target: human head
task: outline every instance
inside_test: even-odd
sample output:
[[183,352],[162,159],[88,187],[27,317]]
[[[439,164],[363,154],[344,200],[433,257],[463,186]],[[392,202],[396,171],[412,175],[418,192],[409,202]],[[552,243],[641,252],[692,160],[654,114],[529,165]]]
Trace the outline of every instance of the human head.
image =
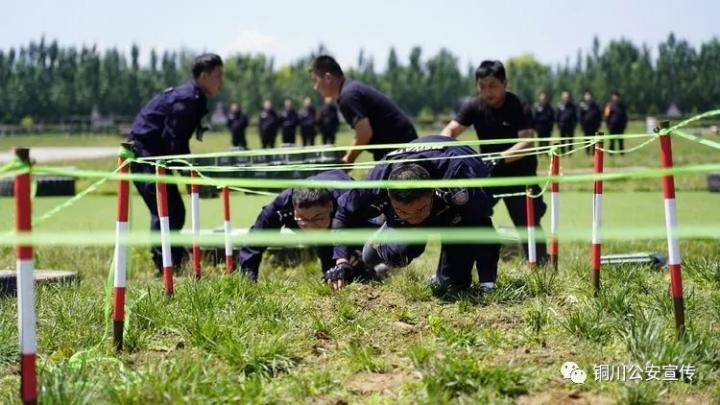
[[333,204],[332,194],[328,189],[321,189],[297,188],[292,191],[292,201],[295,219],[301,229],[326,229],[330,227],[332,218]]
[[614,102],[619,102],[621,99],[621,95],[619,91],[617,90],[613,90],[611,94],[611,100]]
[[235,113],[241,111],[241,108],[239,104],[237,103],[231,103],[230,107],[230,111],[233,113]]
[[285,98],[284,102],[284,106],[285,110],[291,110],[293,107],[293,100],[289,98]]
[[268,110],[272,109],[272,101],[268,99],[266,100],[265,100],[263,104],[263,108],[264,110]]
[[303,100],[303,106],[306,107],[310,107],[312,104],[312,99],[309,97],[305,97]]
[[540,104],[544,105],[548,103],[549,101],[549,99],[546,93],[545,92],[541,92],[538,99],[540,103]]
[[[389,189],[388,194],[391,205],[394,211],[401,220],[412,225],[418,225],[425,221],[430,215],[433,203],[433,190],[425,188],[413,188],[411,189]],[[417,164],[409,163],[411,164],[404,164],[394,169],[387,178],[392,181],[405,181],[426,180],[430,179],[430,174],[425,168]]]
[[561,102],[563,103],[567,103],[571,101],[571,95],[569,91],[563,91],[561,94]]
[[223,84],[223,63],[221,57],[215,54],[208,53],[197,56],[194,60],[192,66],[192,72],[194,80],[202,90],[204,94],[210,97],[217,96],[221,91]]
[[483,100],[491,107],[498,108],[502,106],[505,100],[507,82],[505,69],[502,63],[497,60],[484,60],[478,67],[475,72],[475,76],[478,93]]
[[583,100],[587,103],[593,101],[593,96],[591,92],[592,91],[586,90],[583,96]]
[[313,84],[314,90],[324,97],[338,97],[341,84],[344,79],[344,74],[341,67],[334,58],[328,55],[320,55],[314,59],[309,70]]

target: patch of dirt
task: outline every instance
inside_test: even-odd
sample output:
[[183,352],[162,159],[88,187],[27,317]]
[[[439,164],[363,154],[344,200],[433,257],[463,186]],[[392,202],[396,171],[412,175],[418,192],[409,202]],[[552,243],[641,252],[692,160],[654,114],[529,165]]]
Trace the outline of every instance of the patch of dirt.
[[412,378],[411,374],[407,373],[391,373],[383,374],[367,372],[363,372],[352,375],[346,385],[352,390],[362,394],[381,393],[389,393],[400,386],[406,381]]
[[319,331],[314,332],[315,342],[312,347],[312,353],[316,356],[326,356],[328,351],[332,350],[337,348],[337,344],[326,332]]
[[609,397],[594,393],[576,390],[572,391],[548,391],[521,396],[517,398],[515,403],[519,405],[561,404],[585,405],[583,404],[604,405],[614,404],[616,402]]

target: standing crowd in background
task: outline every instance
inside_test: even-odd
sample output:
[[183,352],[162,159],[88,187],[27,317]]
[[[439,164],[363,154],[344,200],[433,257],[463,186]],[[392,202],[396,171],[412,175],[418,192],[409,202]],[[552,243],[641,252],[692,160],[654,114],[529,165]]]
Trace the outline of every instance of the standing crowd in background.
[[[268,99],[264,101],[262,110],[258,116],[257,122],[261,148],[275,148],[279,132],[282,137],[281,145],[297,145],[297,133],[299,128],[301,146],[312,146],[316,144],[316,138],[319,132],[321,138],[319,143],[327,145],[334,144],[340,123],[338,109],[333,98],[325,96],[323,105],[318,112],[313,105],[313,100],[309,97],[304,97],[302,108],[296,111],[293,99],[285,98],[282,112],[278,113],[274,108],[272,101]],[[250,118],[242,109],[239,103],[232,103],[227,114],[227,127],[231,135],[231,143],[234,148],[248,149],[246,131],[250,123]]]
[[[623,134],[627,126],[628,118],[626,106],[622,101],[620,92],[616,90],[612,92],[610,100],[602,109],[589,90],[585,92],[578,108],[573,101],[571,93],[567,91],[561,92],[559,102],[555,110],[551,105],[550,99],[546,93],[540,94],[531,114],[534,126],[541,146],[548,146],[549,142],[545,139],[550,137],[556,123],[560,137],[564,139],[560,144],[560,151],[564,152],[573,149],[572,144],[578,122],[585,137],[596,135],[601,129],[603,119],[606,124],[607,134]],[[624,139],[610,139],[610,149],[624,154]],[[591,148],[585,148],[586,154],[591,154]]]

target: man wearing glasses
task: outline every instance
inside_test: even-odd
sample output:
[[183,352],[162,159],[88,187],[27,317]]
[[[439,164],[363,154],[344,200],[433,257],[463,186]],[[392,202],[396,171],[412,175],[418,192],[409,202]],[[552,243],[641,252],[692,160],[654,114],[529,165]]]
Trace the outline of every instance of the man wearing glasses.
[[[296,188],[285,190],[270,203],[262,209],[250,231],[287,228],[292,229],[313,230],[330,229],[333,216],[338,207],[338,199],[347,190],[339,189],[318,189]],[[241,273],[253,280],[257,280],[263,252],[267,249],[263,246],[248,246],[241,249],[239,255],[239,260],[241,264]],[[373,269],[366,269],[360,260],[358,252],[352,261],[350,280],[375,278]],[[328,269],[334,266],[332,246],[316,246],[315,250],[320,260],[323,273]],[[344,170],[331,170],[309,177],[308,180],[330,180],[351,181],[353,180]],[[366,220],[361,227],[377,227],[378,225]]]
[[[362,221],[384,215],[385,222],[376,235],[385,234],[401,228],[426,227],[482,227],[492,230],[492,197],[480,187],[443,189],[438,188],[378,189],[353,189],[342,195],[338,202],[338,209],[333,220],[333,229],[345,228]],[[471,147],[457,145],[418,145],[397,150],[389,153],[382,163],[369,172],[364,180],[384,180],[414,182],[419,180],[464,179],[488,177],[490,170]],[[499,255],[499,243],[475,243],[453,244],[442,242],[439,264],[431,286],[456,291],[471,287],[473,266],[477,267],[481,289],[494,289]],[[424,252],[426,243],[413,244],[377,242],[372,237],[365,245],[362,252],[362,261],[369,266],[383,264],[391,269],[404,267]],[[336,244],[334,252],[335,267],[327,271],[326,278],[334,289],[345,287],[351,273],[352,248]],[[453,143],[453,139],[438,134],[419,138],[411,143]]]

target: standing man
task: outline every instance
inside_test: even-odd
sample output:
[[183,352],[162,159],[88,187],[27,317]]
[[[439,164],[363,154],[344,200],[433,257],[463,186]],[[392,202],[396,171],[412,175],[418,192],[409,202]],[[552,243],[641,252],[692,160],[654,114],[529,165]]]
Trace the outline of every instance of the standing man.
[[534,127],[540,140],[540,145],[544,147],[549,146],[549,141],[542,139],[546,139],[550,137],[553,129],[555,118],[555,113],[550,103],[549,98],[543,91],[539,96],[538,100],[533,109],[533,117]]
[[[202,136],[201,120],[208,113],[207,98],[217,96],[222,88],[223,82],[223,62],[217,54],[202,54],[194,59],[192,67],[192,79],[176,87],[170,88],[153,98],[143,107],[135,118],[130,133],[129,140],[137,157],[151,157],[176,154],[190,154],[189,142],[194,131],[199,140]],[[167,184],[167,192],[169,223],[170,229],[176,231],[182,229],[185,219],[185,208],[177,186],[172,184]],[[160,231],[160,221],[157,208],[156,183],[135,181],[135,185],[150,212],[151,218],[150,230]],[[187,257],[185,248],[173,246],[171,250],[173,264],[177,269]],[[160,246],[152,246],[151,253],[158,275],[162,275],[162,250]],[[155,174],[155,166],[134,162],[131,167],[132,173]]]
[[319,122],[319,127],[322,137],[322,143],[326,145],[334,144],[339,125],[338,111],[336,106],[332,97],[324,97],[324,105],[320,111]]
[[[335,98],[346,122],[355,129],[355,135],[352,146],[384,144],[406,143],[418,138],[415,129],[410,120],[391,99],[379,91],[359,81],[346,79],[340,65],[331,56],[323,55],[318,57],[313,61],[310,71],[314,84],[314,88],[321,96]],[[342,159],[345,163],[353,163],[363,150],[349,150]],[[375,161],[380,160],[390,149],[370,149]]]
[[[596,135],[600,128],[602,121],[602,114],[599,105],[594,101],[592,93],[590,91],[586,91],[583,96],[583,100],[580,104],[580,124],[586,138]],[[586,147],[585,150],[586,155],[591,155],[593,148],[591,147]]]
[[281,121],[274,109],[270,100],[265,100],[263,106],[263,110],[260,114],[258,122],[262,148],[267,149],[274,148],[278,130],[280,126]]
[[572,101],[571,95],[569,91],[563,91],[561,94],[561,99],[557,111],[557,121],[560,135],[563,140],[561,142],[561,150],[563,153],[572,148],[567,143],[572,141],[577,123],[577,109],[575,105]]
[[309,97],[305,97],[303,101],[303,107],[299,111],[299,120],[302,143],[303,146],[313,146],[315,143],[315,137],[317,133],[317,117],[316,112],[312,104],[312,99]]
[[[492,162],[491,177],[536,176],[538,162],[536,155],[517,156],[534,144],[534,136],[532,127],[518,97],[513,93],[506,91],[507,85],[506,73],[503,64],[499,61],[486,60],[482,62],[475,72],[477,87],[479,96],[465,104],[454,119],[443,129],[442,135],[455,138],[464,132],[467,127],[472,125],[479,139],[518,139],[516,144],[489,144],[480,146],[481,153],[498,153],[498,158]],[[526,199],[523,195],[502,197],[513,223],[521,234],[526,231]],[[542,197],[533,198],[535,213],[535,227],[542,236],[540,221],[546,210]],[[496,195],[505,194],[524,193],[525,186],[493,187],[490,191]],[[539,264],[547,262],[546,244],[539,242],[537,246],[537,260]],[[532,185],[532,194],[539,194],[540,186]],[[527,244],[522,245],[527,258]]]
[[246,135],[246,129],[249,123],[248,117],[242,110],[239,104],[233,102],[230,107],[230,112],[227,121],[227,126],[231,133],[232,147],[239,147],[245,149],[247,148]]
[[294,107],[292,99],[286,98],[284,101],[284,109],[281,115],[282,138],[283,144],[290,145],[294,145],[296,141],[296,130],[299,122],[297,113]]
[[[339,229],[383,215],[385,222],[378,232],[378,236],[400,228],[429,227],[455,228],[460,227],[483,227],[489,230],[494,230],[491,218],[493,201],[483,188],[353,189],[341,196],[333,223],[333,229]],[[370,171],[365,180],[415,181],[449,179],[467,179],[488,177],[488,168],[470,146],[413,146],[396,150],[387,154],[385,160]],[[491,289],[495,287],[500,245],[496,243],[466,243],[456,244],[443,242],[436,274],[432,282],[433,286],[458,290],[471,286],[473,266],[477,268],[481,289]],[[373,236],[365,245],[362,254],[362,261],[369,267],[383,264],[392,269],[404,267],[424,252],[426,243],[397,243],[377,242]],[[349,262],[353,251],[342,245],[336,245],[334,255],[337,265],[326,273],[326,277],[334,288],[343,287],[348,278],[343,276],[352,271]],[[438,135],[420,137],[413,143],[448,143],[451,139]]]
[[[621,100],[621,96],[618,90],[613,90],[611,97],[611,101],[606,105],[605,112],[605,116],[608,132],[613,135],[619,134],[623,134],[626,128],[628,119],[627,112],[625,104]],[[619,148],[615,149],[615,139],[610,139],[610,149],[613,150],[620,150],[622,155],[624,155],[624,139],[621,138],[616,140]]]

